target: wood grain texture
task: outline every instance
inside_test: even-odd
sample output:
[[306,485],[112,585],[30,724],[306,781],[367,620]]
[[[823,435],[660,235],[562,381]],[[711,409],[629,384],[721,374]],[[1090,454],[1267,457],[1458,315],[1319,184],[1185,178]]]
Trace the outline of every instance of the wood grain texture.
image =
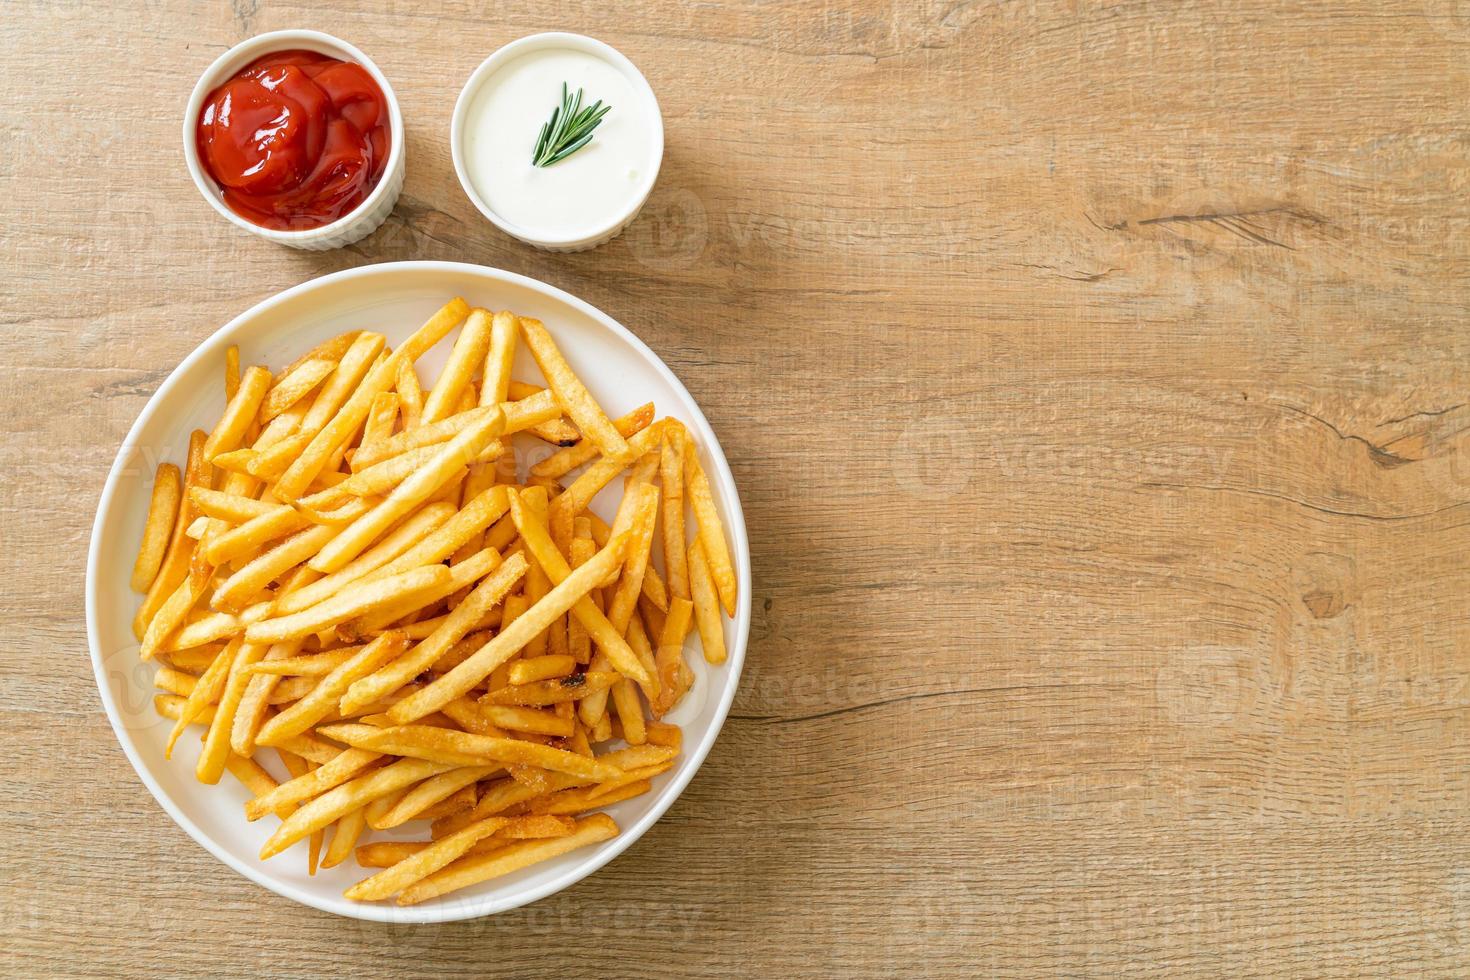
[[[9,0],[1,6],[0,330],[0,724],[3,973],[10,975],[772,976],[1463,975],[1470,967],[1470,194],[1470,12],[1462,0],[1352,0],[1348,3],[954,0],[468,4]],[[390,928],[315,914],[246,883],[193,844],[150,799],[115,744],[92,684],[81,612],[85,548],[103,477],[127,428],[168,371],[210,331],[263,296],[337,268],[408,257],[476,261],[539,277],[604,308],[644,338],[684,380],[718,429],[742,491],[755,559],[756,614],[744,683],[724,735],[688,792],[646,837],[591,880],[521,911],[449,927]],[[395,82],[408,123],[408,185],[390,223],[356,247],[322,256],[275,248],[234,231],[197,198],[179,159],[179,112],[198,72],[246,35],[284,27],[322,28],[360,44]],[[667,160],[646,213],[624,238],[588,254],[550,256],[509,241],[478,217],[454,180],[446,139],[453,98],[475,64],[507,39],[552,28],[604,37],[645,69],[667,116]]]

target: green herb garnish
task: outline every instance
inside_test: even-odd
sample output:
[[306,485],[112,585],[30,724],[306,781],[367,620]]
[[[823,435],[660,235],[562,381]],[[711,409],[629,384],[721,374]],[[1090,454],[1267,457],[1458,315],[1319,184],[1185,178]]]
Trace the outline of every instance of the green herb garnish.
[[603,105],[601,100],[586,108],[582,107],[583,90],[579,88],[574,97],[569,95],[567,85],[564,81],[561,104],[554,109],[550,119],[541,129],[533,156],[533,166],[547,167],[564,159],[590,142],[595,129],[612,107]]

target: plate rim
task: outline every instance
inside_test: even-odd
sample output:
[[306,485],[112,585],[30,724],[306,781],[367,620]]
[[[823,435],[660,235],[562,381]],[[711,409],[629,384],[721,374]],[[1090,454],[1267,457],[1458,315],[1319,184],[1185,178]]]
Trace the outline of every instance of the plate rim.
[[[84,583],[87,636],[96,689],[116,740],[142,783],[173,821],[216,859],[256,884],[297,903],[335,915],[369,921],[424,924],[467,920],[509,911],[559,892],[601,869],[643,836],[683,794],[722,732],[741,679],[751,622],[752,584],[748,536],[738,490],[721,444],[697,401],[666,363],[640,338],[607,313],[560,288],[522,274],[475,263],[429,260],[411,260],[374,263],[317,276],[262,298],[210,334],[179,362],[152,394],[125,435],[105,479],[91,529]],[[344,898],[326,901],[293,884],[266,874],[262,863],[241,861],[221,847],[180,809],[147,770],[116,707],[101,650],[98,604],[100,541],[105,516],[110,513],[131,446],[173,388],[195,363],[215,354],[244,323],[300,295],[345,280],[416,271],[426,275],[450,273],[472,275],[528,288],[574,307],[626,341],[694,407],[695,418],[682,420],[696,428],[715,466],[711,476],[719,482],[732,506],[723,517],[735,548],[740,593],[734,618],[735,636],[724,665],[730,675],[706,734],[695,747],[685,746],[686,765],[666,784],[647,812],[583,861],[547,882],[498,900],[488,896],[451,903],[403,907],[373,903],[353,903]]]

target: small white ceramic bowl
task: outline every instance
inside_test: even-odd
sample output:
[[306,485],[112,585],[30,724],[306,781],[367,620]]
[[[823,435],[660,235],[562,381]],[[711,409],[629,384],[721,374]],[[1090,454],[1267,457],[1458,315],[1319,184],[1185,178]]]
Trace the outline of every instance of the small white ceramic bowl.
[[[399,103],[387,78],[361,50],[333,36],[312,30],[282,30],[259,35],[236,45],[219,57],[199,78],[188,101],[183,123],[184,158],[195,185],[214,209],[238,227],[270,241],[300,249],[326,250],[354,243],[376,230],[392,211],[402,188],[405,173],[403,127]],[[361,65],[371,75],[383,94],[389,115],[390,155],[378,185],[356,209],[335,221],[317,228],[297,231],[284,231],[264,228],[233,212],[223,200],[218,185],[206,172],[199,158],[196,139],[197,122],[205,99],[216,88],[249,63],[271,52],[299,49],[312,51]]]
[[[657,99],[645,77],[628,58],[604,42],[576,33],[550,32],[523,37],[500,48],[483,61],[468,79],[457,100],[451,122],[451,151],[456,174],[467,196],[485,217],[504,232],[521,241],[541,249],[556,252],[575,252],[593,248],[617,237],[636,219],[658,177],[664,150],[663,122]],[[508,220],[494,211],[478,193],[468,171],[465,147],[467,115],[474,97],[483,83],[502,67],[520,56],[542,49],[574,49],[600,58],[624,75],[641,100],[651,123],[652,165],[624,210],[603,226],[575,236],[559,238]]]

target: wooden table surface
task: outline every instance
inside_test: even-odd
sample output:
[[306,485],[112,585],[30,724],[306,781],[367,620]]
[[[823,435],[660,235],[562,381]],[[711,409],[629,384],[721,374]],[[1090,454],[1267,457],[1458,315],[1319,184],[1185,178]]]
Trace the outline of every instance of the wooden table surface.
[[[508,976],[1465,975],[1470,962],[1470,14],[1464,0],[1162,2],[1158,0],[474,4],[9,0],[0,6],[0,255],[0,496],[1,968],[6,975],[504,975]],[[254,301],[324,272],[410,257],[479,262],[542,278],[605,309],[645,339],[690,387],[720,435],[742,491],[754,557],[755,617],[741,692],[718,745],[683,797],[647,836],[593,878],[530,907],[474,923],[388,928],[304,910],[242,879],[188,840],[142,787],[114,740],[92,682],[82,615],[85,548],[103,478],[126,430],[163,378],[201,339]],[[180,112],[198,72],[233,42],[284,26],[323,28],[361,45],[395,82],[408,124],[408,183],[390,223],[358,246],[322,255],[279,249],[233,230],[197,197],[179,155]],[[457,90],[479,60],[508,39],[553,28],[606,38],[643,68],[663,104],[668,138],[663,173],[643,217],[621,240],[583,255],[546,255],[509,240],[479,218],[453,178],[446,133]]]

